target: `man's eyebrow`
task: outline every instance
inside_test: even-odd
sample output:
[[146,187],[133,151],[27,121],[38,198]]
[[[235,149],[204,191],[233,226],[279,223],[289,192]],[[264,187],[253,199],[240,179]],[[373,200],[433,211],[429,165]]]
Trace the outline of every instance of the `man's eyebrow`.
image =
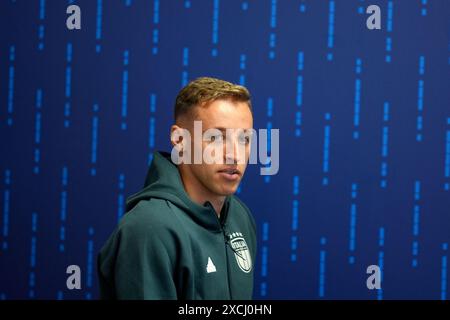
[[241,129],[245,132],[250,131],[252,130],[250,129],[236,128],[238,129],[233,128],[217,127],[213,127],[211,128],[206,129],[203,131],[206,131],[212,129],[216,129],[224,133],[226,133],[226,132],[227,129],[232,130],[236,130]]
[[215,129],[221,131],[224,135],[226,132],[226,128],[222,127],[210,127],[212,128],[204,129],[203,132],[209,131],[207,130]]

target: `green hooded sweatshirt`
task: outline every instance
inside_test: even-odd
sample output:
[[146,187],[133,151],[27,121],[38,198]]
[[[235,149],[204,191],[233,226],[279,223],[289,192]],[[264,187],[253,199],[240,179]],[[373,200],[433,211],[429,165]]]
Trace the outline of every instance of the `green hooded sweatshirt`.
[[251,299],[253,290],[253,278],[256,249],[256,229],[255,222],[247,206],[234,195],[227,196],[219,219],[209,200],[202,206],[192,201],[184,189],[177,166],[171,161],[169,152],[155,152],[143,189],[126,200],[126,213],[99,253],[97,263],[101,299],[183,299],[187,300],[202,299]]

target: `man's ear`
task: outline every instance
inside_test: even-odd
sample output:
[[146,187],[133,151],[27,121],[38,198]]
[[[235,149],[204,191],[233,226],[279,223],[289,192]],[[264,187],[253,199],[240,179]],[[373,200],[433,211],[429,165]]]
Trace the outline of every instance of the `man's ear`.
[[171,135],[170,140],[171,138],[172,149],[171,153],[172,161],[177,164],[187,163],[191,163],[191,159],[190,152],[191,141],[190,132],[186,129],[175,124],[171,126]]
[[179,130],[182,130],[182,128],[175,124],[173,124],[170,129],[170,138],[172,146],[174,146],[178,144],[181,144],[179,147],[182,147],[181,141],[182,143],[183,136],[175,133]]

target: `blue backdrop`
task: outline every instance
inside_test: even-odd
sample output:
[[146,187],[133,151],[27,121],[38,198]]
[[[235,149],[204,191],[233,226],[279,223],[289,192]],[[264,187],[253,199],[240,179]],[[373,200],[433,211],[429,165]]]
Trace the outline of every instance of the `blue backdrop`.
[[[212,76],[247,85],[253,96],[255,128],[280,128],[280,173],[269,177],[259,175],[259,165],[250,165],[238,194],[250,206],[258,225],[258,246],[254,298],[321,299],[448,299],[450,223],[450,0],[246,0],[86,0],[82,1],[4,0],[0,1],[0,153],[0,299],[83,299],[98,298],[95,256],[123,214],[126,198],[142,188],[153,150],[170,150],[169,133],[175,97],[183,85],[199,76]],[[66,289],[67,265],[79,265],[82,271],[82,290]],[[66,9],[72,2],[81,8],[81,30],[66,29]],[[382,271],[382,290],[368,290],[366,267],[378,264]],[[381,30],[368,30],[366,9],[371,3],[381,7]]]

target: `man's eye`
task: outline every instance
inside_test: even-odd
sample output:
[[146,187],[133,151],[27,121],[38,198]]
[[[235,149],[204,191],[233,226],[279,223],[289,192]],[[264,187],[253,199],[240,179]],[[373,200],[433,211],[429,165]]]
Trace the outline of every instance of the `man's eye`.
[[221,134],[216,134],[218,135],[213,135],[211,136],[211,140],[212,142],[217,141],[221,141],[223,138]]
[[248,136],[241,136],[239,139],[239,143],[242,144],[249,144],[250,142],[250,137]]

